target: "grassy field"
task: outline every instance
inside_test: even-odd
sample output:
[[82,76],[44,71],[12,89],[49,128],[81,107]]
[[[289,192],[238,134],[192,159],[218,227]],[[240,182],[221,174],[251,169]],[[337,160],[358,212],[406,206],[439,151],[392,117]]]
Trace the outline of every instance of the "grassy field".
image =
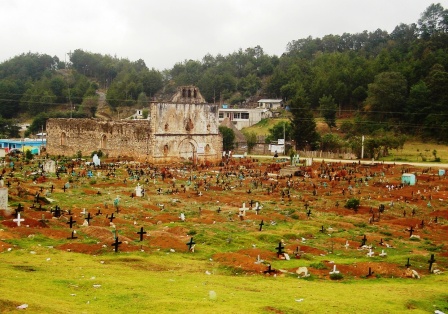
[[28,313],[191,313],[402,313],[410,310],[414,313],[429,313],[437,309],[447,309],[448,294],[446,288],[446,276],[412,281],[405,279],[375,279],[339,282],[314,280],[299,280],[295,276],[275,277],[230,275],[210,261],[188,258],[181,254],[161,252],[157,253],[125,253],[94,256],[59,251],[36,244],[27,250],[15,250],[0,255],[0,264],[2,295],[0,302],[1,313],[16,312],[15,304],[28,304]]
[[[300,313],[430,313],[438,310],[448,313],[447,273],[437,275],[427,272],[429,255],[434,253],[439,267],[446,272],[448,267],[447,246],[446,178],[436,178],[441,191],[432,191],[432,208],[427,208],[427,200],[399,201],[399,195],[411,196],[410,188],[393,196],[378,184],[380,175],[363,185],[353,184],[364,206],[357,214],[341,208],[347,198],[339,191],[350,184],[341,180],[333,190],[323,184],[329,180],[294,178],[300,182],[300,187],[292,190],[290,199],[280,197],[280,190],[268,195],[263,188],[251,186],[252,176],[248,175],[238,188],[238,179],[231,175],[227,180],[235,187],[230,190],[210,189],[199,199],[192,187],[185,193],[172,194],[155,192],[159,186],[166,192],[171,186],[172,180],[140,181],[148,189],[145,198],[130,197],[138,182],[128,176],[125,165],[115,171],[116,177],[107,177],[104,172],[92,179],[64,174],[60,180],[50,173],[47,183],[37,184],[22,174],[38,162],[24,167],[15,177],[29,193],[19,197],[16,183],[11,187],[9,205],[15,209],[20,202],[26,209],[22,216],[28,219],[20,228],[12,224],[12,218],[0,210],[0,313],[16,313],[18,305],[27,304],[29,313]],[[52,219],[48,203],[46,212],[29,209],[35,194],[41,186],[47,190],[54,183],[55,189],[49,197],[66,211],[71,209],[79,239],[69,240],[68,214]],[[278,258],[274,252],[279,241],[284,241],[290,251],[297,246],[315,250],[288,261]],[[262,202],[263,210],[257,215],[252,211],[241,221],[236,214],[241,204],[253,199]],[[388,204],[392,199],[397,202],[394,208],[389,207],[379,223],[368,224],[369,207],[377,209],[380,204]],[[377,253],[373,258],[358,248],[360,239],[366,234]],[[412,267],[422,275],[421,279],[404,278],[405,262],[411,256]],[[268,263],[260,265],[260,271],[255,270],[257,253],[277,270],[276,275],[263,275]],[[95,216],[90,226],[82,225],[84,208],[94,214],[100,207],[105,215]],[[193,172],[199,182],[206,179],[216,187],[216,172]],[[120,210],[112,227],[106,215],[116,211],[112,204],[117,195],[121,197]],[[342,280],[331,280],[329,273],[334,264],[350,270],[343,273]],[[421,223],[422,218],[429,225],[423,229],[417,228],[419,239],[410,239],[407,227]],[[398,165],[385,171],[389,182],[399,182],[401,173]],[[386,258],[378,256],[380,239],[393,245]],[[61,246],[72,244],[82,249],[98,246],[98,251],[83,254]],[[191,172],[177,172],[177,187],[186,185]],[[312,276],[300,279],[294,270],[299,267],[308,267]],[[124,243],[116,254],[111,247],[115,233]],[[433,182],[421,181],[412,191],[421,190],[422,194]],[[406,221],[402,216],[403,209],[409,213],[417,208],[417,217]],[[192,236],[197,244],[195,252],[188,252],[186,244]],[[272,163],[270,158],[250,165],[257,169]],[[148,233],[141,243],[136,233],[142,225]],[[47,215],[47,226],[36,225],[42,214]],[[429,226],[435,211],[440,215],[439,223]],[[367,277],[368,266],[376,267],[374,276]],[[309,203],[311,218],[305,215],[305,202]],[[266,224],[262,232],[257,229],[262,218]],[[312,182],[318,187],[318,195],[313,197]],[[66,192],[61,189],[68,180],[72,184]],[[185,213],[187,221],[179,221],[179,213]],[[273,177],[264,181],[265,187],[275,181]],[[351,242],[350,250],[343,246],[346,240]],[[328,232],[320,232],[321,225],[327,228]],[[381,271],[388,267],[396,272]],[[34,227],[26,227],[30,223],[35,223]],[[163,211],[158,204],[164,204]]]

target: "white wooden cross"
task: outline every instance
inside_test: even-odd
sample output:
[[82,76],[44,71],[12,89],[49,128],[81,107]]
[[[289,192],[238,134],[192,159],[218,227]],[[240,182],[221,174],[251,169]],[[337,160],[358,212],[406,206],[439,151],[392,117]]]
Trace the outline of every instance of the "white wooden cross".
[[366,254],[369,258],[370,257],[374,256],[375,253],[373,252],[371,248],[370,248],[368,253]]
[[244,201],[241,208],[239,208],[239,216],[245,216],[245,214],[246,210],[247,210],[249,209],[245,207],[245,204]]
[[22,226],[21,225],[21,222],[25,221],[24,220],[24,219],[20,217],[20,212],[17,213],[17,218],[12,220],[14,221],[12,222],[16,222],[18,227]]
[[336,270],[336,265],[333,266],[333,271],[331,271],[329,272],[330,276],[332,274],[338,274],[339,272],[340,271]]
[[383,257],[387,255],[386,251],[385,253],[384,250],[381,251],[383,252],[378,255],[382,257]]

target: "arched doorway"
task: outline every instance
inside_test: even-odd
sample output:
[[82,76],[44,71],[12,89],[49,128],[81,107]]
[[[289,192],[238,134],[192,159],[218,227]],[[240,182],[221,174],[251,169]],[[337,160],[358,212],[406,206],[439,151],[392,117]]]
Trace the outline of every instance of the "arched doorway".
[[195,164],[196,162],[196,148],[195,144],[188,139],[184,139],[179,145],[178,150],[179,154],[179,158],[191,161]]

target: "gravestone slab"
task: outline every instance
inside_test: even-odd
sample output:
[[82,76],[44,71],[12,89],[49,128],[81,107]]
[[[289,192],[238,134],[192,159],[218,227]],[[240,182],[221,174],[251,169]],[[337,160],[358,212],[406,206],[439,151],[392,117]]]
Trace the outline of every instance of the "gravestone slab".
[[43,170],[48,173],[56,173],[56,162],[53,160],[46,160],[43,165]]
[[7,209],[8,207],[8,188],[0,187],[0,209]]

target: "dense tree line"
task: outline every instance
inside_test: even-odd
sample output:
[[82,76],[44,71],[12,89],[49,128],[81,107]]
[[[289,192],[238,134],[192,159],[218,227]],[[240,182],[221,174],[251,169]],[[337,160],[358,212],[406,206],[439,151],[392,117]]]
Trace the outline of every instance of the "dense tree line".
[[[260,46],[239,50],[225,56],[207,54],[200,60],[186,60],[162,71],[148,68],[143,60],[131,61],[113,56],[88,52],[78,49],[69,54],[68,63],[47,55],[29,53],[17,56],[0,64],[0,116],[8,121],[13,121],[20,116],[34,116],[38,113],[50,115],[55,111],[73,111],[72,116],[94,116],[98,97],[96,91],[100,89],[106,92],[106,100],[112,108],[137,105],[142,106],[145,102],[174,92],[176,87],[182,85],[197,85],[208,102],[226,102],[236,106],[259,97],[278,97],[284,99],[291,111],[291,133],[299,148],[322,147],[323,141],[316,132],[315,116],[320,114],[331,129],[335,127],[337,118],[344,116],[356,116],[352,123],[344,123],[344,130],[352,137],[377,132],[413,134],[448,142],[448,93],[445,88],[448,82],[448,12],[439,4],[432,4],[421,14],[421,18],[414,24],[400,24],[390,33],[380,29],[355,34],[329,35],[319,38],[310,37],[291,41],[287,46],[285,54],[278,56],[265,54]],[[328,144],[334,140],[327,136]]]

